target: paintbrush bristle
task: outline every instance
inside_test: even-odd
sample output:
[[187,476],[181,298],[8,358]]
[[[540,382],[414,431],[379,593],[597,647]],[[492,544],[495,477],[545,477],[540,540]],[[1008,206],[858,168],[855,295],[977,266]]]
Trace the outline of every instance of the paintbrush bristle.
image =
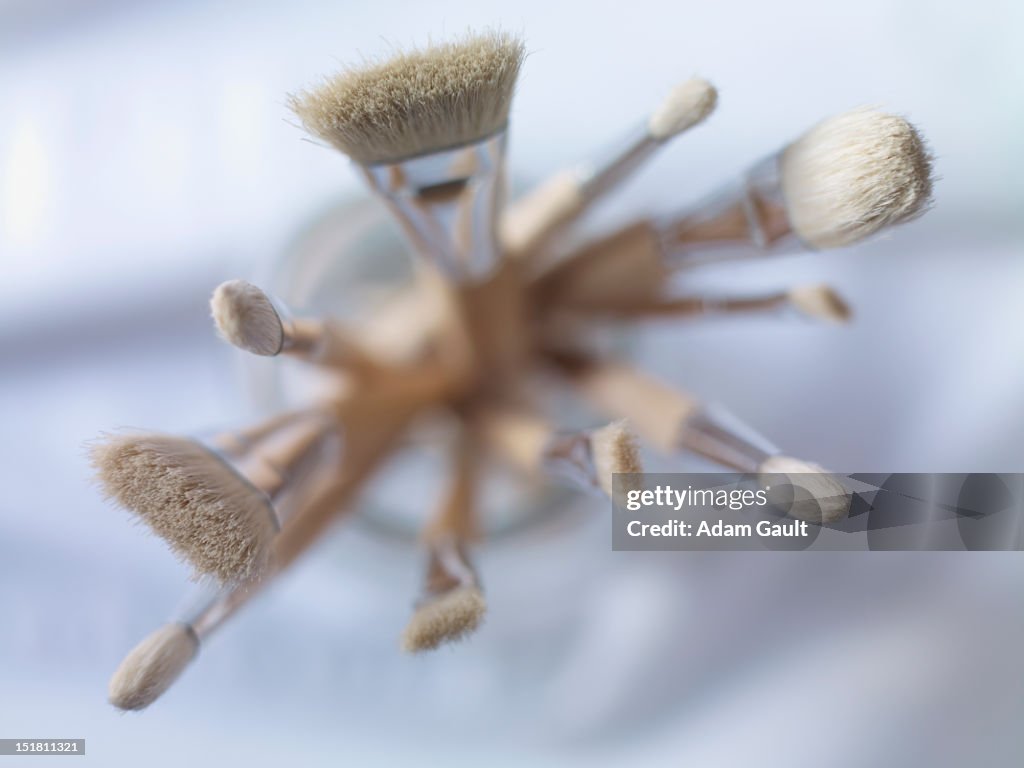
[[711,83],[700,78],[693,78],[676,86],[648,120],[648,132],[656,141],[664,141],[701,122],[713,112],[717,103],[717,91]]
[[804,490],[809,497],[798,495],[792,500],[788,513],[790,517],[813,522],[831,523],[846,518],[851,506],[851,496],[848,490],[835,480],[828,471],[816,464],[785,456],[773,456],[763,462],[759,468],[760,475],[783,475],[787,483]]
[[826,285],[812,285],[810,286],[799,286],[788,291],[787,295],[792,306],[805,315],[813,319],[836,323],[848,323],[852,314],[848,304],[830,287]]
[[790,222],[796,234],[808,245],[817,248],[829,248],[852,244],[885,227],[911,219],[925,211],[931,199],[932,183],[931,157],[918,130],[901,117],[865,108],[845,113],[821,122],[784,150],[780,161],[781,184]]
[[273,356],[281,351],[284,341],[284,330],[281,318],[269,297],[258,287],[242,280],[232,280],[217,286],[211,298],[211,313],[220,335],[232,345],[261,356]]
[[613,497],[613,474],[637,474],[643,471],[636,439],[630,430],[625,420],[620,420],[591,432],[591,447],[597,478],[601,488],[609,497]]
[[271,542],[276,532],[276,519],[267,497],[221,460],[195,441],[179,437],[150,434],[126,435],[107,435],[105,440],[92,446],[91,457],[99,480],[108,496],[133,513],[167,543],[176,554],[191,564],[198,575],[213,575],[225,583],[255,577],[266,567]]
[[291,96],[290,106],[310,133],[326,141],[357,162],[367,165],[393,162],[481,140],[505,127],[516,81],[524,55],[523,41],[501,31],[469,35],[463,40],[400,53],[383,62],[345,70],[313,89]]
[[110,703],[121,710],[141,710],[153,703],[177,678],[194,657],[198,649],[198,643],[195,635],[186,625],[169,623],[147,637],[128,654],[117,669],[109,682],[108,693]]
[[405,651],[412,653],[435,649],[444,644],[463,639],[474,632],[480,625],[486,612],[486,601],[480,589],[474,586],[463,586],[451,590],[435,597],[418,607],[405,629],[402,639],[402,646]]

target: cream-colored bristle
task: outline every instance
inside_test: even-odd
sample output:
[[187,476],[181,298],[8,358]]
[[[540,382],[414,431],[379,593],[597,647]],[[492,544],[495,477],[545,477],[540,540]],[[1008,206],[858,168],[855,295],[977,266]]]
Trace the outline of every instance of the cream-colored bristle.
[[788,291],[788,297],[791,304],[800,312],[812,318],[837,323],[845,323],[849,321],[852,313],[848,304],[831,287],[824,285],[813,285],[796,287]]
[[648,123],[648,132],[656,141],[664,141],[701,122],[713,112],[717,103],[717,91],[711,83],[700,78],[693,78],[676,86],[665,100],[650,117]]
[[232,280],[219,285],[211,297],[211,312],[218,330],[224,339],[233,345],[257,355],[272,356],[280,352],[284,342],[284,331],[281,318],[268,296],[259,288],[243,280]]
[[486,612],[486,601],[479,588],[470,586],[456,588],[432,599],[417,609],[405,629],[402,639],[402,648],[411,653],[435,649],[443,644],[465,638],[478,628]]
[[908,220],[925,211],[931,199],[932,181],[931,157],[918,131],[904,118],[865,108],[845,113],[821,122],[784,150],[780,160],[781,186],[793,231],[808,245],[817,248],[830,248],[852,244],[887,226]]
[[823,468],[816,464],[785,456],[773,456],[763,462],[759,468],[760,475],[785,475],[788,483],[804,490],[812,498],[802,498],[798,495],[793,501],[788,512],[791,517],[808,521],[828,523],[840,520],[847,516],[851,503],[850,493]]
[[609,497],[613,497],[613,474],[637,474],[643,471],[637,442],[624,419],[595,430],[591,434],[591,448],[598,480],[601,488]]
[[359,163],[372,164],[397,161],[480,140],[499,131],[506,125],[516,80],[524,55],[524,45],[520,39],[503,32],[472,34],[462,40],[398,54],[381,63],[349,69],[329,79],[316,88],[291,96],[290,105],[310,133],[323,139]]
[[266,566],[271,542],[276,531],[276,519],[266,496],[204,447],[191,439],[142,433],[138,435],[111,435],[91,448],[91,457],[99,480],[108,496],[133,513],[167,543],[175,553],[190,563],[199,575],[212,575],[226,582],[247,579],[258,575]]
[[194,657],[198,649],[198,643],[194,633],[187,626],[180,624],[168,624],[147,637],[129,653],[112,676],[108,688],[109,702],[121,710],[141,710],[152,704],[177,678]]

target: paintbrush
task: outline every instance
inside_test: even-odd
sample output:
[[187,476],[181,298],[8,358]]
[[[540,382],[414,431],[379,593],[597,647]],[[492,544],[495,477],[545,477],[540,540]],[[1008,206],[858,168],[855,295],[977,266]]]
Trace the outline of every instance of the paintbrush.
[[110,702],[122,709],[143,709],[161,695],[180,675],[209,636],[314,544],[340,511],[350,508],[352,499],[362,489],[417,415],[449,394],[451,384],[435,365],[422,365],[382,379],[368,392],[358,398],[349,398],[339,403],[339,420],[345,424],[348,440],[341,456],[321,458],[328,471],[316,473],[298,489],[295,510],[272,541],[265,574],[259,580],[235,582],[205,600],[199,607],[149,636],[127,655],[110,681]]
[[444,644],[462,639],[475,632],[483,620],[487,607],[478,575],[469,557],[469,548],[478,535],[475,512],[479,467],[474,436],[468,429],[462,428],[452,452],[451,482],[439,507],[423,532],[423,544],[427,552],[427,561],[422,594],[402,636],[402,649],[412,653],[435,649]]
[[650,115],[645,123],[620,141],[618,146],[597,158],[556,174],[513,203],[501,220],[501,241],[510,258],[539,258],[546,244],[566,226],[579,217],[599,199],[619,185],[668,141],[704,121],[713,111],[717,102],[717,92],[711,84],[699,77],[678,84]]
[[343,440],[341,427],[328,408],[314,407],[282,419],[276,417],[247,431],[222,433],[203,439],[153,433],[122,433],[105,435],[91,447],[91,459],[106,495],[128,510],[168,544],[172,551],[192,566],[196,577],[210,575],[224,582],[254,579],[266,569],[272,540],[293,509],[292,495],[296,485],[328,457],[341,451]]
[[279,299],[270,297],[258,287],[242,280],[233,280],[218,285],[211,298],[211,313],[221,337],[238,348],[259,356],[287,355],[303,361],[323,366],[343,368],[350,372],[367,375],[378,369],[372,356],[336,320],[296,317]]
[[602,492],[609,497],[613,497],[613,475],[622,473],[633,474],[643,472],[637,443],[624,419],[596,429],[571,431],[558,431],[546,420],[525,408],[498,407],[481,408],[475,416],[484,439],[513,466],[528,476],[544,475],[565,481],[578,489]]
[[783,455],[770,443],[721,407],[708,405],[622,363],[602,361],[573,351],[550,350],[551,358],[580,394],[596,407],[614,417],[626,418],[639,433],[665,453],[689,451],[734,471],[759,475],[765,482],[771,475],[785,475],[811,495],[810,503],[795,503],[789,511],[790,516],[817,522],[833,522],[847,516],[850,504],[850,493],[819,465]]
[[856,110],[823,121],[780,152],[754,166],[741,181],[688,213],[639,220],[587,243],[539,278],[533,290],[535,301],[545,306],[585,305],[589,307],[638,304],[659,299],[677,269],[711,260],[750,258],[766,252],[767,247],[792,241],[812,250],[851,245],[883,229],[918,217],[930,204],[932,184],[931,158],[918,131],[905,119],[873,110]]
[[796,318],[816,323],[843,324],[850,322],[852,312],[847,302],[831,287],[823,284],[795,286],[786,290],[755,294],[713,294],[697,296],[671,296],[656,300],[642,300],[638,302],[613,305],[599,303],[591,308],[586,304],[553,310],[554,314],[583,312],[620,321],[660,319],[692,319],[750,317]]
[[474,325],[467,322],[466,294],[471,286],[500,281],[499,300],[486,302],[506,335],[523,326],[517,285],[505,285],[496,235],[497,218],[504,196],[506,136],[509,110],[524,51],[521,40],[503,33],[472,34],[462,40],[396,55],[383,62],[348,70],[291,99],[291,106],[309,132],[331,144],[352,159],[372,191],[385,200],[420,259],[424,279],[446,296],[443,345],[446,359],[472,387],[481,371],[492,371],[495,359],[509,359],[506,369],[519,364],[524,342],[512,334],[499,340],[490,335],[481,337]]

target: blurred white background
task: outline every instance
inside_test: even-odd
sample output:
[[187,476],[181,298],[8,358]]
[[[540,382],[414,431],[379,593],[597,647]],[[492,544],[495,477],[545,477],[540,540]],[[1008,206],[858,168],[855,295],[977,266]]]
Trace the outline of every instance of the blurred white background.
[[1024,561],[1015,553],[719,556],[614,554],[608,551],[607,520],[596,514],[567,532],[507,542],[482,555],[494,618],[469,646],[425,660],[399,658],[395,645],[416,580],[416,557],[346,530],[220,635],[166,698],[140,717],[119,717],[104,701],[105,682],[124,651],[170,614],[186,576],[165,550],[97,498],[80,446],[100,431],[125,424],[185,432],[246,416],[233,355],[214,340],[204,309],[209,290],[222,279],[253,274],[313,215],[358,186],[343,158],[304,141],[284,108],[285,94],[358,57],[491,24],[525,33],[530,52],[513,111],[512,166],[518,178],[533,180],[630,128],[677,80],[699,72],[720,87],[720,107],[709,123],[671,147],[590,220],[601,229],[634,212],[685,205],[828,114],[866,103],[904,113],[923,129],[937,157],[936,208],[920,222],[849,251],[774,260],[752,267],[708,270],[700,284],[736,288],[830,280],[859,311],[855,327],[839,330],[743,321],[683,329],[655,327],[636,337],[636,353],[654,370],[732,407],[790,451],[845,471],[1018,471],[1024,469],[1023,259],[1024,5],[1011,2],[573,2],[165,2],[0,0],[0,482],[0,603],[7,610],[0,640],[0,738],[86,738],[95,765],[210,763],[232,756],[249,764],[434,764],[815,765],[1019,765],[1023,755]]

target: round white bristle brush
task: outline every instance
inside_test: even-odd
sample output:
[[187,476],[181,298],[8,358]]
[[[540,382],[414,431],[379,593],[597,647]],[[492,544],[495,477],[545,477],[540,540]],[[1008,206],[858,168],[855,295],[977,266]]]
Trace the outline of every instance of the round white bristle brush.
[[677,85],[652,113],[644,125],[622,141],[619,147],[611,151],[604,157],[554,175],[511,205],[501,219],[501,239],[507,253],[514,257],[522,257],[538,251],[549,238],[638,168],[660,147],[676,136],[703,122],[713,111],[717,102],[717,91],[706,79],[694,78]]
[[810,249],[824,249],[853,244],[885,228],[911,220],[929,208],[932,188],[931,157],[918,131],[903,118],[874,110],[856,110],[825,120],[796,141],[750,170],[742,180],[688,213],[636,221],[586,244],[541,276],[534,290],[545,305],[611,306],[647,302],[660,297],[674,270],[716,260],[750,258],[761,255],[768,246],[792,239]]
[[825,119],[775,155],[754,166],[738,189],[731,190],[709,205],[672,223],[665,229],[670,247],[729,241],[749,241],[764,248],[792,234],[811,250],[847,246],[866,238],[885,227],[911,220],[927,209],[932,193],[931,156],[919,132],[905,118],[865,107]]

